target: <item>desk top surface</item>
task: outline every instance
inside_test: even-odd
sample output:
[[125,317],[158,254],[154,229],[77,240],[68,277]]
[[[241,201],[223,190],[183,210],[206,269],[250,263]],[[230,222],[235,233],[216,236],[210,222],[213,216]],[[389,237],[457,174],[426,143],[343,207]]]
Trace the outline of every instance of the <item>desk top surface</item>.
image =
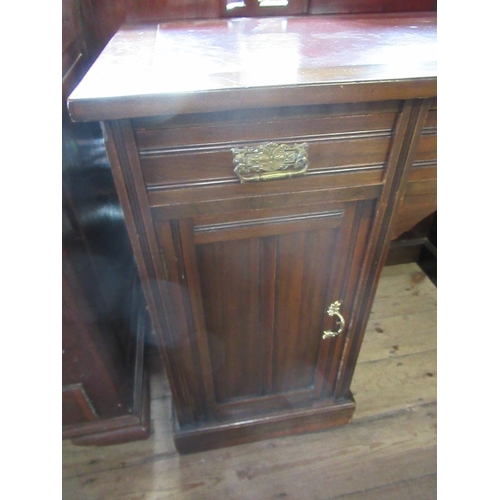
[[[435,92],[437,71],[436,46],[437,30],[436,13],[400,13],[344,16],[321,16],[277,18],[251,18],[173,22],[157,24],[124,26],[114,36],[68,100],[70,113],[75,120],[105,120],[179,112],[207,111],[225,108],[270,105],[318,103],[328,93],[332,101],[361,100],[358,90],[354,90],[352,84],[361,85],[375,100],[388,93],[387,83],[400,84],[400,92],[394,92],[394,98],[429,97]],[[419,87],[421,95],[414,92]]]

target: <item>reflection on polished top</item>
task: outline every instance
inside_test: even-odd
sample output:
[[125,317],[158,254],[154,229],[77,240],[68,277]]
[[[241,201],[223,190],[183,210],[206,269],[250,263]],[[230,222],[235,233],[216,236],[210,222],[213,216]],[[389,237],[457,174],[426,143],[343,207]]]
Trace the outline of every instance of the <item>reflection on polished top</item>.
[[378,82],[390,80],[436,79],[436,13],[408,14],[322,16],[279,18],[247,18],[224,20],[185,21],[150,25],[124,26],[113,38],[69,99],[70,111],[75,119],[102,119],[122,117],[117,109],[112,113],[101,107],[102,117],[95,105],[110,100],[127,108],[123,116],[138,116],[142,113],[153,114],[153,110],[139,110],[142,102],[162,101],[172,103],[190,95],[210,92],[221,93],[237,89],[285,89],[316,85],[340,85],[353,82]]

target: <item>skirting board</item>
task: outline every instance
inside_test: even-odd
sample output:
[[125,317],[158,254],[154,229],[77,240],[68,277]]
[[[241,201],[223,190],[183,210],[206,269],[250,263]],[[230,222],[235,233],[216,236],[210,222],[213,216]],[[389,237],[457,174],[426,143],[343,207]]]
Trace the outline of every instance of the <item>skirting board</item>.
[[352,397],[346,400],[331,402],[327,405],[316,408],[299,409],[294,411],[289,410],[251,418],[247,421],[234,423],[230,422],[216,423],[181,429],[176,425],[177,421],[174,414],[174,442],[179,453],[191,453],[290,435],[317,431],[349,423],[352,419],[356,404]]

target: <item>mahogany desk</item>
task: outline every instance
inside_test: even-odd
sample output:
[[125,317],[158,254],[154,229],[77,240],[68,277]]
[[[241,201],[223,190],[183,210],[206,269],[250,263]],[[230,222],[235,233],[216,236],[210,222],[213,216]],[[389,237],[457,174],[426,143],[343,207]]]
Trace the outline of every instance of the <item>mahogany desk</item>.
[[349,422],[356,406],[349,388],[380,273],[396,225],[401,232],[436,210],[436,13],[304,17],[195,21],[122,27],[69,98],[69,110],[73,120],[101,120],[112,169],[164,365],[172,391],[175,414],[175,441],[179,452],[195,451],[293,433],[311,431]]

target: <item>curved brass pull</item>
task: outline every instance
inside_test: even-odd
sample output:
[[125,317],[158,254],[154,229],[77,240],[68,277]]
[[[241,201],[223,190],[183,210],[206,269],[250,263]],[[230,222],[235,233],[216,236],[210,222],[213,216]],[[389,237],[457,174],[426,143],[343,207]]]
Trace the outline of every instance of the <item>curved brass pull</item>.
[[305,143],[290,145],[271,142],[261,145],[232,149],[233,156],[234,170],[241,182],[274,180],[287,178],[304,175],[308,168],[308,145]]
[[341,303],[340,301],[336,301],[329,306],[327,313],[330,317],[337,316],[340,322],[340,326],[336,332],[332,331],[324,331],[322,338],[325,339],[330,338],[334,338],[341,334],[345,326],[345,321],[343,317],[340,313],[340,309]]

